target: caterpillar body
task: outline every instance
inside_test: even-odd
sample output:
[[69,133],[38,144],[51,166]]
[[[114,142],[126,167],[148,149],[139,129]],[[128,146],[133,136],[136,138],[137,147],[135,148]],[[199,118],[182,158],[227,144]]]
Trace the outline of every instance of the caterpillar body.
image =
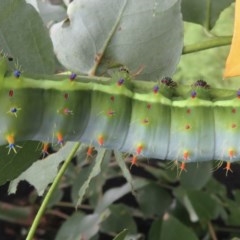
[[203,81],[197,81],[193,86],[177,86],[168,77],[159,82],[131,81],[129,74],[125,71],[116,72],[111,79],[96,77],[78,77],[71,75],[70,78],[64,76],[39,79],[28,78],[19,72],[17,76],[8,71],[8,63],[5,57],[0,57],[0,145],[8,144],[9,150],[17,151],[16,141],[25,140],[35,140],[42,141],[46,146],[49,141],[63,146],[65,141],[78,141],[87,143],[91,146],[98,146],[130,153],[134,156],[142,156],[151,158],[175,160],[183,162],[192,162],[214,160],[219,160],[231,162],[240,160],[240,152],[239,148],[240,138],[240,92],[230,90],[212,89]]

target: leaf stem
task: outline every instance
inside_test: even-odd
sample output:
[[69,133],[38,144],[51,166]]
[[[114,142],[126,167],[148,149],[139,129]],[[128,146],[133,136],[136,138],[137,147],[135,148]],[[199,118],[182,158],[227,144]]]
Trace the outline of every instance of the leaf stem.
[[49,203],[50,198],[55,190],[63,175],[68,166],[79,147],[80,145],[80,143],[78,142],[73,146],[72,150],[60,169],[46,195],[37,213],[27,236],[26,240],[32,240],[36,231],[38,225],[47,207],[48,201]]
[[232,40],[232,36],[226,36],[222,37],[215,37],[208,40],[203,41],[198,43],[185,46],[184,47],[182,53],[182,54],[186,54],[194,52],[198,52],[199,51],[208,49],[223,46],[230,45]]

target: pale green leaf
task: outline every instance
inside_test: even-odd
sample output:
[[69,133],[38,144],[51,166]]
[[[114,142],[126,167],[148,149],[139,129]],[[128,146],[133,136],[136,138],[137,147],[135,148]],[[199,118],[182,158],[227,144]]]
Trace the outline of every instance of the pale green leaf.
[[57,22],[63,20],[65,17],[66,19],[66,11],[63,7],[63,6],[58,5],[54,5],[49,2],[46,1],[42,2],[43,1],[38,1],[37,5],[39,12],[40,15],[42,19],[46,25],[50,24],[53,22]]
[[[122,197],[126,194],[131,191],[131,186],[128,182],[120,187],[112,188],[104,193],[103,197],[99,201],[95,209],[95,212],[100,213],[102,212],[115,201]],[[134,190],[136,190],[146,186],[150,183],[148,180],[139,178],[135,178],[135,179],[133,182]]]
[[99,230],[99,224],[101,221],[100,216],[97,214],[90,214],[86,216],[83,214],[79,212],[75,212],[72,216],[68,218],[68,220],[64,222],[57,234],[55,240],[72,240],[85,239],[89,239],[95,235]]
[[98,149],[98,154],[95,160],[95,162],[93,167],[87,179],[82,185],[79,191],[79,196],[77,205],[80,205],[87,190],[92,179],[98,175],[101,171],[101,166],[104,159],[104,158],[106,151],[105,149]]
[[32,166],[25,171],[20,174],[17,178],[12,181],[11,182],[9,188],[9,193],[15,193],[17,189],[17,187],[20,181],[25,180],[35,187],[39,195],[42,195],[49,184],[52,183],[58,171],[58,167],[60,163],[66,159],[72,150],[73,147],[75,143],[73,142],[68,142],[56,153],[52,154],[45,158],[41,160],[36,161]]
[[57,24],[53,25],[50,32],[56,54],[60,62],[68,69],[86,74],[100,74],[105,73],[107,69],[115,65],[120,64],[126,65],[132,71],[136,71],[143,67],[143,70],[139,73],[138,78],[148,80],[170,75],[174,72],[182,51],[183,31],[182,18],[180,8],[180,0],[171,0],[167,1],[157,0],[151,0],[147,2],[144,0],[121,0],[117,1],[107,0],[74,0],[68,7],[68,19]]
[[115,151],[114,152],[115,158],[118,164],[122,171],[123,175],[131,186],[132,186],[132,191],[135,195],[134,191],[133,184],[133,179],[131,174],[128,168],[129,167],[127,167],[121,152]]

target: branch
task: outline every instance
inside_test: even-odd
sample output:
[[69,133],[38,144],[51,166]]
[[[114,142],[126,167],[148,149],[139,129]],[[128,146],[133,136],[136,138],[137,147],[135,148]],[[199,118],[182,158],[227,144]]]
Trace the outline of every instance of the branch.
[[204,41],[198,43],[185,46],[183,48],[182,54],[186,54],[200,51],[212,48],[223,46],[230,45],[232,40],[232,36],[225,36],[223,37],[215,37],[208,40]]

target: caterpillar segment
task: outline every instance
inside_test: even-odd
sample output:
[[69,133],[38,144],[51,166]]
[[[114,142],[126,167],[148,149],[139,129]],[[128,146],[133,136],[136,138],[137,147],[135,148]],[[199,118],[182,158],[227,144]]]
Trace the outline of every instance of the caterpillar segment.
[[110,148],[119,150],[124,142],[126,137],[127,131],[124,131],[124,129],[128,129],[130,115],[132,102],[132,94],[130,80],[128,75],[126,72],[122,72],[113,77],[109,85],[103,84],[96,84],[92,90],[91,99],[91,103],[89,111],[90,113],[90,118],[88,119],[88,123],[86,127],[83,135],[81,136],[80,140],[84,142],[90,142],[90,138],[93,145],[97,146]]
[[[231,163],[240,160],[240,120],[240,91],[226,90],[211,89],[202,79],[191,86],[178,86],[169,78],[165,78],[158,82],[131,81],[129,74],[125,71],[115,72],[110,80],[102,77],[56,76],[49,76],[31,78],[22,73],[17,79],[12,72],[8,70],[7,59],[1,56],[0,66],[0,145],[8,144],[8,153],[16,152],[18,147],[14,140],[37,140],[46,143],[51,141],[55,144],[63,145],[67,141],[79,141],[89,144],[93,147],[103,147],[133,154],[132,164],[136,164],[137,160],[140,156],[151,158],[172,160],[177,162],[181,171],[185,171],[187,162],[199,162],[211,160],[221,160],[226,162],[226,173],[231,172]],[[43,153],[47,156],[47,150],[43,148]]]

